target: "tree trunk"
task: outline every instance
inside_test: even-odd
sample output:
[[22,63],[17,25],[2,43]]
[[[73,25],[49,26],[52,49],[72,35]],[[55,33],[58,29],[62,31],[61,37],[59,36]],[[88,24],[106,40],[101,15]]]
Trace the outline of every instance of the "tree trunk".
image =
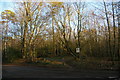
[[120,0],[118,3],[118,59],[120,59],[119,56],[120,58],[120,12],[119,14],[120,8]]
[[115,48],[116,50],[115,45],[116,40],[115,31],[115,22],[114,9],[114,3],[112,1],[112,6],[113,18],[113,25],[114,29],[113,27],[114,35],[114,39],[113,50],[113,54],[115,58],[115,50],[116,52]]
[[52,26],[53,38],[53,54],[56,55],[55,50],[55,44],[54,31],[54,26],[53,19],[54,15],[53,17],[53,10],[52,13]]
[[22,50],[23,58],[26,58],[27,52],[26,53],[27,41],[26,43],[27,37],[28,27],[28,23],[29,13],[27,9],[27,6],[25,5],[29,5],[28,4],[24,2],[25,9],[26,13],[25,15],[26,19],[25,17],[26,20],[24,20],[24,27],[23,40],[23,46]]
[[109,53],[112,59],[111,47],[111,39],[110,28],[108,15],[106,5],[105,0],[104,2],[105,12],[107,24],[108,26],[109,37],[108,42],[109,49]]
[[78,41],[78,47],[80,47],[80,42],[79,37],[80,35],[79,36],[80,30],[79,32],[80,28],[79,30],[80,22],[79,24],[80,21],[79,14],[78,12],[78,24],[77,29]]
[[26,49],[27,45],[26,44],[26,40],[27,36],[28,26],[27,27],[28,23],[26,21],[25,23],[25,27],[23,37],[23,47],[22,51],[23,55],[23,58],[26,58]]

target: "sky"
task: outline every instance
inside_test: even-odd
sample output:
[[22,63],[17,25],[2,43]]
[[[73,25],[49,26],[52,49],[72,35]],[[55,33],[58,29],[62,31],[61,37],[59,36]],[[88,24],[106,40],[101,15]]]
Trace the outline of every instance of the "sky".
[[[0,2],[0,14],[1,16],[1,12],[3,12],[5,10],[9,10],[14,11],[14,3],[12,2]],[[0,16],[0,21],[1,21],[1,17]]]
[[13,2],[0,2],[0,11],[3,11],[7,9],[13,10],[13,6],[14,8]]
[[[4,10],[10,10],[14,12],[14,9],[15,7],[14,7],[15,1],[9,0],[6,1],[6,0],[2,0],[2,1],[0,0],[0,16],[2,11],[4,11]],[[94,5],[96,5],[97,6],[97,4],[95,4],[96,3],[95,0],[89,0],[95,2]],[[94,9],[91,6],[89,6],[89,11],[90,9]],[[1,17],[0,17],[0,21],[3,21],[1,20]],[[100,1],[100,0],[96,0],[96,1]],[[19,0],[16,0],[16,1],[19,1]],[[64,0],[65,2],[66,0]],[[77,1],[77,0],[76,0]],[[103,0],[102,1],[103,1]],[[7,1],[8,1],[8,2]]]
[[[19,2],[23,0],[1,0],[0,1],[0,13],[5,10],[8,9],[13,11],[14,7],[14,2],[18,1]],[[60,1],[67,2],[72,1],[70,2],[75,1],[79,1],[81,0],[32,0],[35,1]],[[83,0],[81,1],[89,2],[102,2],[103,0]],[[104,0],[106,1],[113,1],[111,0]],[[112,0],[115,1],[120,1],[118,0]],[[24,0],[25,1],[27,0]]]
[[[14,7],[15,9],[14,4],[15,4],[14,1],[10,0],[8,0],[8,2],[5,0],[4,1],[2,0],[3,1],[0,0],[0,15],[2,11],[3,12],[5,10],[10,10],[14,12]],[[0,16],[0,20],[1,22],[1,18]]]
[[[53,2],[57,1],[68,2],[73,2],[80,1],[80,0],[0,0],[0,2],[15,2],[28,1],[36,1],[41,2],[39,1],[50,2],[52,1]],[[102,0],[82,0],[81,1],[90,2],[97,2],[100,1],[98,2],[104,1]],[[110,1],[118,1],[120,0],[103,0],[109,2]]]

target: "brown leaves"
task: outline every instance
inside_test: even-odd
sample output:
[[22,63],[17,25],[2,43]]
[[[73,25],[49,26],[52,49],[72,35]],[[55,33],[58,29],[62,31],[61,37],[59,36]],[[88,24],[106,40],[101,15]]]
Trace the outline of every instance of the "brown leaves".
[[2,19],[8,20],[14,22],[13,20],[15,20],[15,13],[10,10],[6,10],[2,12],[1,15]]
[[63,2],[50,2],[50,6],[49,6],[51,10],[53,15],[57,13],[58,13],[60,8],[63,8]]

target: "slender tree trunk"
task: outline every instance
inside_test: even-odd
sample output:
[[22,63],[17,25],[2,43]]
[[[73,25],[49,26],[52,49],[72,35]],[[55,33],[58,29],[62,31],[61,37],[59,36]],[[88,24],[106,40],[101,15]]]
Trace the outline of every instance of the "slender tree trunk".
[[113,27],[114,35],[114,39],[113,50],[113,54],[115,57],[115,50],[116,52],[115,48],[116,50],[115,45],[116,40],[115,31],[115,22],[114,9],[114,3],[112,1],[112,6],[113,18],[113,25],[114,29]]
[[[23,25],[21,25],[21,53],[22,53],[22,55],[23,55]],[[23,56],[22,57],[23,57]]]
[[55,50],[55,43],[54,30],[54,21],[53,23],[54,19],[53,21],[54,15],[52,10],[52,32],[53,36],[52,41],[53,39],[52,43],[53,41],[53,54],[56,55]]
[[[81,25],[80,18],[80,14],[78,12],[78,24],[77,29],[78,41],[78,47],[80,50],[80,29]],[[78,56],[80,59],[80,53],[79,51],[79,56]]]
[[8,48],[7,42],[8,44],[7,40],[8,42],[8,34],[7,36],[8,30],[8,23],[7,21],[5,31],[4,44],[4,51],[5,57],[7,60],[7,55],[8,51],[7,46]]
[[109,53],[112,59],[111,47],[111,39],[110,28],[108,15],[106,5],[105,1],[103,0],[104,2],[105,11],[106,19],[108,27],[109,36],[108,43],[109,49]]
[[[118,17],[118,59],[120,59],[119,56],[120,58],[120,13],[118,13],[118,15],[117,19]],[[120,0],[118,3],[118,12],[120,11]]]
[[4,34],[4,30],[5,30],[3,26],[2,31],[2,48],[3,60],[5,60],[5,43]]
[[78,15],[78,24],[77,28],[78,40],[78,47],[80,50],[79,54],[79,58],[80,58],[81,48],[80,35],[82,24],[82,18],[80,14],[80,10],[81,6],[80,8],[81,3],[81,1],[78,5],[78,12],[79,10]]

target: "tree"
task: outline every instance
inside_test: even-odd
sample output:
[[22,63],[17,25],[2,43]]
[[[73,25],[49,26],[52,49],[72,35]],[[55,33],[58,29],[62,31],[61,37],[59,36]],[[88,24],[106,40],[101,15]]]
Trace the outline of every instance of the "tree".
[[119,14],[120,8],[120,0],[118,3],[117,11],[118,11],[117,15],[118,23],[118,60],[120,56],[120,12]]
[[[115,49],[116,45],[115,43],[116,41],[116,33],[115,35],[116,31],[115,20],[115,19],[114,6],[115,5],[113,1],[112,3],[112,7],[113,19],[113,25],[114,29],[113,27],[114,31],[113,29],[114,33],[114,43],[113,47],[114,45],[113,50],[113,56],[114,54],[115,55],[115,51],[116,47]],[[114,57],[115,57],[115,56],[114,56]]]
[[52,31],[53,35],[53,54],[55,54],[56,56],[55,49],[55,39],[54,32],[55,34],[55,29],[54,25],[55,15],[59,14],[60,9],[62,6],[62,2],[50,2],[50,6],[49,7],[51,11],[50,10],[50,14],[52,17],[52,29],[53,33]]
[[108,13],[106,5],[106,2],[103,0],[104,4],[104,6],[106,18],[108,28],[109,36],[109,43],[108,41],[109,48],[109,52],[112,58],[111,47],[111,37],[110,26],[109,22]]
[[6,58],[7,56],[8,49],[7,51],[8,43],[8,34],[9,28],[8,30],[9,26],[8,23],[12,22],[13,24],[15,20],[15,13],[10,10],[6,10],[2,12],[1,15],[2,21],[3,19],[2,24],[4,25],[2,31],[3,31],[2,34],[3,48],[4,49],[3,52],[3,57]]
[[[16,10],[16,14],[18,10],[20,14],[17,15],[19,20],[19,24],[21,27],[22,43],[22,50],[23,58],[27,58],[31,60],[32,60],[35,55],[35,50],[34,52],[35,48],[34,50],[35,43],[34,43],[37,37],[40,33],[40,29],[44,27],[45,23],[44,25],[44,21],[45,21],[43,17],[45,16],[39,14],[41,14],[42,3],[40,1],[39,3],[35,2],[36,3],[28,2],[24,2],[17,5],[23,5],[22,8],[17,7],[19,8]],[[24,12],[22,11],[25,10]],[[27,51],[28,50],[30,51]]]
[[72,14],[71,12],[70,14],[70,10],[68,9],[70,9],[70,5],[68,4],[64,4],[62,11],[64,12],[58,15],[56,20],[55,21],[57,26],[57,30],[59,31],[61,36],[59,37],[61,44],[62,42],[63,48],[64,49],[68,52],[67,53],[71,54],[74,58],[77,58],[77,55],[75,53],[73,49],[75,49],[70,46],[73,46],[70,40],[71,40],[70,37],[72,30],[71,29],[70,22],[70,18]]
[[[83,14],[83,13],[85,5],[86,4],[82,2],[78,2],[77,4],[77,2],[73,5],[75,6],[78,19],[77,20],[78,24],[77,22],[77,35],[78,39],[77,37],[78,42],[77,40],[77,46],[80,50],[81,51],[81,43],[80,36],[83,24],[82,26]],[[81,53],[81,52],[79,54],[79,58]]]

